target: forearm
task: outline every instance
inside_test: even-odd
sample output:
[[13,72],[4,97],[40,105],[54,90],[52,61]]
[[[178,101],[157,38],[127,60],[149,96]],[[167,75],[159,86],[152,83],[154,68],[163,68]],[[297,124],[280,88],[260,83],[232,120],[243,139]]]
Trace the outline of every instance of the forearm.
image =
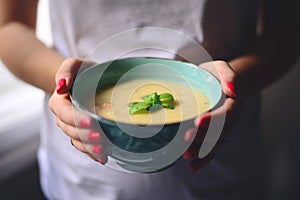
[[0,29],[0,58],[12,73],[22,80],[31,84],[48,92],[52,93],[55,88],[55,79],[54,81],[55,74],[58,68],[64,59],[62,56],[47,47],[40,41],[35,37],[35,30],[24,24],[16,22],[11,22],[4,25]]
[[257,40],[252,49],[248,53],[229,61],[230,65],[237,74],[237,87],[240,88],[240,92],[244,95],[247,95],[258,92],[276,80],[281,77],[288,71],[299,56],[299,41],[298,37],[300,33],[295,30],[290,30],[290,32],[280,33],[275,29],[274,32],[270,31]]
[[237,87],[241,87],[240,91],[246,95],[259,91],[273,82],[280,78],[291,68],[298,57],[300,52],[300,37],[299,39],[300,32],[299,13],[297,8],[297,2],[292,0],[282,3],[282,1],[270,0],[261,0],[260,8],[261,8],[260,22],[262,35],[258,38],[252,48],[247,53],[228,62],[237,73]]

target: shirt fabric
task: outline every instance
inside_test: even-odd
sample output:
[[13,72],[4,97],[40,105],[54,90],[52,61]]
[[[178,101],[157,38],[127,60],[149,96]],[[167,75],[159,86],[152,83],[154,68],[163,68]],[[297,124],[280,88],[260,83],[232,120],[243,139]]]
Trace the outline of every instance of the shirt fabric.
[[[41,124],[41,141],[38,154],[40,168],[42,188],[48,199],[80,199],[126,200],[179,199],[189,200],[200,199],[256,199],[260,194],[262,176],[258,165],[260,152],[259,145],[259,96],[248,97],[241,114],[241,120],[229,136],[226,143],[219,148],[213,160],[194,174],[188,172],[188,162],[182,159],[178,160],[172,167],[157,173],[145,174],[136,174],[117,171],[94,161],[70,145],[70,139],[56,126],[55,117],[48,107],[48,101],[51,95],[46,93],[44,111]],[[207,0],[128,0],[124,1],[116,0],[63,0],[50,0],[50,15],[53,39],[53,48],[66,57],[88,57],[95,46],[115,34],[135,28],[149,27],[159,27],[174,30],[184,34],[200,43],[207,40],[212,50],[211,54],[214,59],[230,59],[243,53],[251,44],[254,39],[257,19],[257,1],[249,0],[231,0],[225,1]],[[149,37],[147,32],[136,29],[135,41],[144,41],[148,44],[157,42],[160,36],[156,35]],[[181,41],[175,42],[167,48],[177,51],[189,45]],[[163,54],[159,52],[145,52],[145,56],[154,56],[172,58],[172,54]],[[101,62],[112,57],[103,55]],[[111,50],[111,55],[115,52]]]

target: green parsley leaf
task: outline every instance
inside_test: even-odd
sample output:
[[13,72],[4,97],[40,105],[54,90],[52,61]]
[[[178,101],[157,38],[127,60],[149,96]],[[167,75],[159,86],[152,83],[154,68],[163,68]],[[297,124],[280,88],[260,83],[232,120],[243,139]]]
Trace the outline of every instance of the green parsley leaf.
[[152,94],[141,97],[143,98],[141,99],[145,101],[143,102],[133,102],[129,103],[129,108],[130,106],[129,113],[131,114],[135,114],[139,112],[152,111],[157,110],[163,107],[164,108],[174,109],[174,98],[171,94],[167,93],[163,93],[159,95],[158,96],[157,92],[153,92]]

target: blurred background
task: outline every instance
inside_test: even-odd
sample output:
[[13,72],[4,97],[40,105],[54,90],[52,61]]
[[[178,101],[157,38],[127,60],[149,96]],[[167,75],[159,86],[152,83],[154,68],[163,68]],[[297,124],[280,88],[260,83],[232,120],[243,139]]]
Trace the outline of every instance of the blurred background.
[[[0,199],[44,199],[39,184],[36,154],[39,142],[39,120],[41,113],[43,98],[43,92],[15,78],[0,62],[0,195]],[[263,133],[262,137],[265,157],[265,163],[261,163],[262,167],[267,167],[267,175],[268,199],[276,200],[291,199],[300,199],[300,195],[298,191],[300,188],[300,158],[299,154],[300,150],[300,93],[300,58],[289,73],[277,82],[263,91],[262,102],[262,114],[261,112]],[[39,14],[41,15],[38,25],[37,36],[47,44],[51,45],[51,38],[49,34],[49,21],[47,9],[47,1],[40,0]]]

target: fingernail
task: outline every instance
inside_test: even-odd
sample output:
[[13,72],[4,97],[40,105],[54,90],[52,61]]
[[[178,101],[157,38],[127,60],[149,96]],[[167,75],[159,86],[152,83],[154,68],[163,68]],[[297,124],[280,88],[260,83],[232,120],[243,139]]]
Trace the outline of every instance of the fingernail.
[[188,151],[184,152],[184,153],[182,157],[187,160],[191,159],[192,158],[192,154]]
[[233,85],[233,82],[227,82],[227,86],[229,90],[232,94],[235,98],[236,96],[234,83]]
[[63,88],[66,86],[66,80],[67,79],[63,78],[59,80],[57,84],[56,91],[58,92]]
[[93,153],[98,154],[100,154],[102,150],[102,147],[99,145],[95,145],[95,147],[94,145],[92,149]]
[[88,134],[88,139],[91,141],[99,141],[100,139],[100,134],[97,132],[94,131]]
[[208,127],[210,123],[210,117],[198,117],[196,120],[196,125],[199,125],[196,127]]
[[85,120],[81,120],[80,122],[80,126],[84,127],[85,128],[89,128],[90,126],[90,125],[89,121]]
[[184,141],[189,142],[191,142],[194,138],[196,134],[195,135],[195,130],[193,129],[189,129],[189,131],[188,129],[184,135]]

